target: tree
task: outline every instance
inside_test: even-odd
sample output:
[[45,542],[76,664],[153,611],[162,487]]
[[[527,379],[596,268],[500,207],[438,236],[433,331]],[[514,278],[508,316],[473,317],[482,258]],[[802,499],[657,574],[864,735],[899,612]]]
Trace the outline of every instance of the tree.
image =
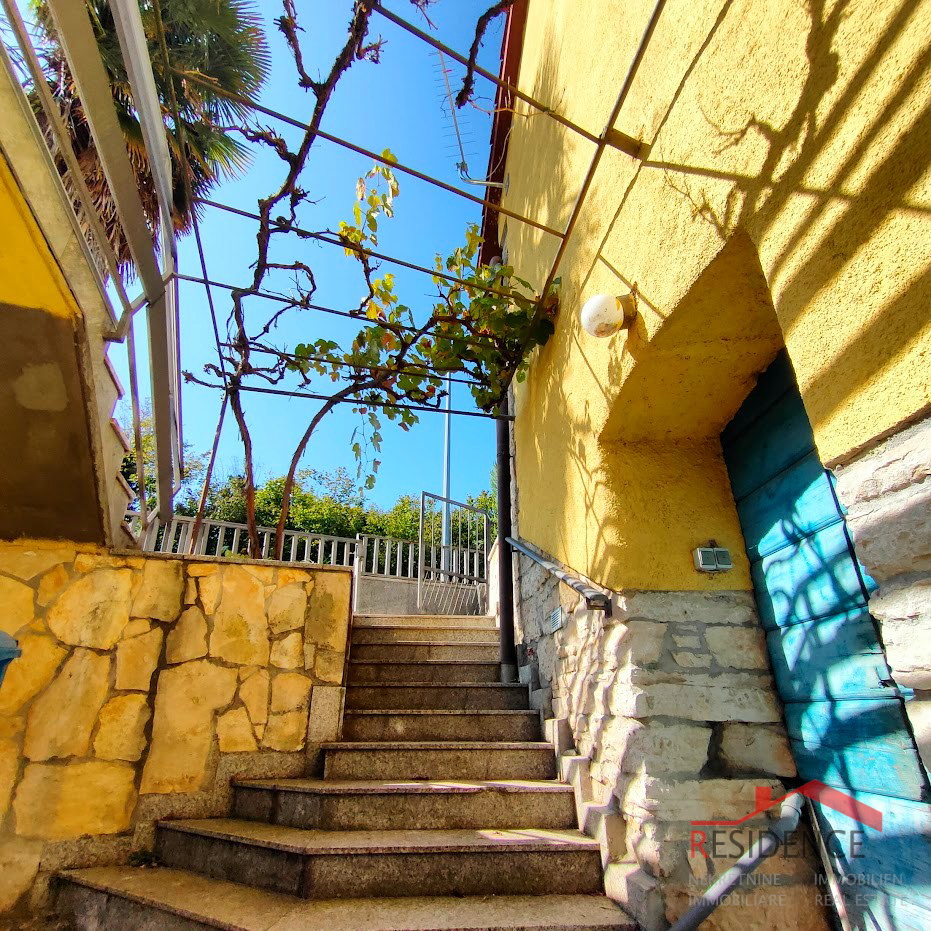
[[[248,148],[226,130],[226,124],[244,120],[250,108],[229,96],[230,92],[248,100],[255,99],[270,70],[270,57],[257,8],[247,0],[142,0],[141,12],[158,94],[166,121],[173,176],[172,224],[177,232],[188,231],[199,208],[192,198],[204,197],[218,181],[237,175],[248,163]],[[45,41],[44,63],[50,89],[60,104],[76,156],[104,228],[120,264],[129,263],[130,254],[72,74],[57,39],[46,0],[35,0],[36,17]],[[110,7],[106,0],[86,0],[102,61],[109,77],[118,116],[151,230],[158,229],[159,208],[140,125]],[[193,85],[183,74],[199,74],[205,82]],[[40,122],[45,118],[37,99],[34,106]]]

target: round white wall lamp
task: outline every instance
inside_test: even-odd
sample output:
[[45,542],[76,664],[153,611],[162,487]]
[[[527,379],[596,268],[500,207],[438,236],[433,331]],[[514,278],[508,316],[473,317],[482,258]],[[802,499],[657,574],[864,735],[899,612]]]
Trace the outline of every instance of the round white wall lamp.
[[636,291],[628,294],[617,296],[605,294],[594,295],[585,302],[580,313],[580,321],[585,331],[596,337],[603,338],[610,337],[623,328],[629,328],[637,317],[637,306]]

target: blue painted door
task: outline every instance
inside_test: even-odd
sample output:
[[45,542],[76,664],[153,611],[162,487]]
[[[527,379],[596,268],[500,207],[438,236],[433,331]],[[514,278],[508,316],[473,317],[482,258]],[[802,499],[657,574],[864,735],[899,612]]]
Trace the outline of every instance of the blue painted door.
[[866,827],[823,805],[815,805],[822,832],[828,837],[837,876],[857,877],[844,886],[846,911],[854,928],[923,931],[931,930],[931,809],[927,777],[918,756],[902,703],[911,696],[892,682],[875,623],[866,606],[875,585],[858,562],[831,475],[819,462],[811,427],[787,356],[783,351],[762,377],[720,437],[751,565],[752,578],[778,691],[784,704],[786,725],[801,781],[819,780],[882,812],[882,832]]

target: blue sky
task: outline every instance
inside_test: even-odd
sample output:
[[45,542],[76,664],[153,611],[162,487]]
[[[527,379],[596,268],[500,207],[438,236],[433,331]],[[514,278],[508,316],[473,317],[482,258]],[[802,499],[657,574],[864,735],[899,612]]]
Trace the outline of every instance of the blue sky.
[[[390,148],[401,161],[450,183],[458,183],[455,164],[459,159],[434,50],[375,14],[369,39],[380,33],[386,40],[380,64],[357,62],[341,80],[325,114],[322,128],[374,151]],[[402,174],[395,219],[379,226],[380,250],[428,266],[436,252],[446,255],[463,241],[466,224],[479,221],[481,207]],[[427,412],[408,434],[386,421],[378,481],[368,500],[388,507],[400,494],[442,490],[443,416]],[[356,179],[371,166],[371,161],[318,139],[301,182],[318,202],[298,215],[308,229],[335,228],[341,219],[350,220]],[[251,394],[244,396],[259,478],[285,473],[297,441],[319,402]],[[201,226],[209,275],[214,279],[240,285],[251,280],[256,224],[209,208]],[[313,301],[322,305],[350,309],[364,293],[357,263],[335,248],[289,239],[276,256],[282,260],[299,258],[314,268],[318,289]],[[494,423],[474,418],[453,417],[451,496],[461,499],[488,487],[494,456]],[[305,63],[311,74],[325,73],[344,42],[352,4],[349,0],[299,0]],[[263,2],[261,8],[273,54],[273,72],[263,91],[262,103],[302,120],[310,117],[313,97],[298,88],[292,59],[271,20],[281,12],[278,4]],[[204,363],[217,360],[204,287],[181,282],[182,368],[202,375]],[[346,405],[330,414],[317,430],[300,465],[330,471],[342,465],[356,472],[350,437],[361,419]],[[283,161],[260,150],[247,174],[216,189],[211,198],[255,212],[257,198],[278,189],[286,171]],[[274,344],[283,347],[322,336],[348,344],[360,325],[312,311],[291,312],[274,333]],[[487,0],[441,0],[429,9],[439,38],[462,53],[468,51],[477,16],[487,8]],[[197,452],[210,448],[221,400],[220,392],[186,384],[182,395],[185,438]],[[466,152],[472,177],[484,176],[491,118],[472,107],[457,111],[466,134]],[[414,309],[431,307],[432,282],[428,276],[386,265],[382,270],[395,272],[398,297]],[[227,417],[217,462],[221,476],[241,470],[241,445],[232,416]],[[503,20],[487,32],[480,62],[497,74]],[[193,236],[180,243],[179,265],[183,273],[200,275]],[[453,407],[475,409],[466,385],[453,385]],[[213,291],[223,333],[230,305],[226,291]],[[413,5],[394,0],[391,9],[425,27]],[[477,103],[490,110],[493,86],[479,77]],[[255,299],[247,307],[247,319],[259,320],[270,302]],[[464,69],[446,59],[455,93]],[[268,276],[269,290],[286,289],[286,279]],[[293,142],[300,133],[278,123],[276,130]],[[138,326],[139,344],[144,344],[144,326]]]

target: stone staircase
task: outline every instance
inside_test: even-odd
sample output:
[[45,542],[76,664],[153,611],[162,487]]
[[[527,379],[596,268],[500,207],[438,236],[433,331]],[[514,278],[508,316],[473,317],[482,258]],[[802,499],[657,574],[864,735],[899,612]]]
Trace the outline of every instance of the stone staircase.
[[64,920],[81,929],[185,929],[209,927],[274,931],[310,928],[332,931],[427,931],[445,929],[635,929],[635,925],[602,893],[602,859],[598,842],[578,832],[573,788],[557,781],[554,748],[541,740],[541,714],[528,708],[528,688],[498,683],[498,645],[493,619],[481,617],[355,617],[342,740],[323,745],[323,778],[238,781],[234,786],[232,818],[164,821],[156,828],[156,853],[161,866],[146,869],[98,868],[70,872],[58,878],[57,907]]

